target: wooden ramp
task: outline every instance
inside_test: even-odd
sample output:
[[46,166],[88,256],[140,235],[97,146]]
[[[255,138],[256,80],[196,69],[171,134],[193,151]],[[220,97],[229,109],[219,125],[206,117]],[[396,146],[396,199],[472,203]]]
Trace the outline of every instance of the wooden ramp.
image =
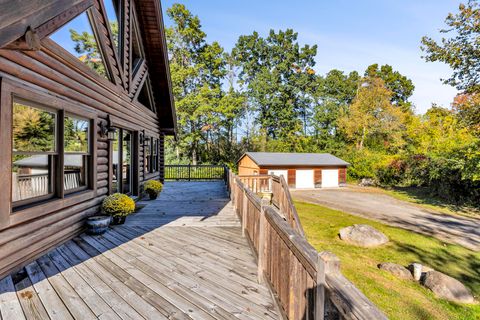
[[247,241],[241,234],[240,223],[227,196],[223,182],[172,182],[167,184],[159,200],[139,202],[146,206],[138,213],[128,218],[126,225],[114,227],[102,236],[89,236],[85,234],[64,244],[28,265],[19,273],[0,280],[0,319],[228,319],[278,319],[269,290],[257,282],[257,266]]

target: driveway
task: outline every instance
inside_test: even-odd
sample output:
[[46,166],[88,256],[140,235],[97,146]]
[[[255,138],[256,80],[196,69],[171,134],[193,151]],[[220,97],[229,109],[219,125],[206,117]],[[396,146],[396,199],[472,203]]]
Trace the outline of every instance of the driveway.
[[446,242],[455,243],[476,251],[480,251],[480,220],[457,216],[453,216],[435,212],[428,210],[407,202],[396,199],[388,195],[359,188],[353,187],[335,189],[293,190],[291,192],[294,199],[300,201],[317,204],[349,213],[382,222],[390,225],[433,236]]

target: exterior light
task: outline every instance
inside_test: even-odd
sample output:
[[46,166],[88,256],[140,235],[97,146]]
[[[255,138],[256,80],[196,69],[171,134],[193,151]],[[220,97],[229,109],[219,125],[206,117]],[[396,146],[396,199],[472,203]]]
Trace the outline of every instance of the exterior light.
[[115,141],[116,139],[116,129],[114,128],[112,128],[111,123],[110,114],[109,116],[108,114],[106,123],[104,122],[101,123],[100,128],[101,133],[102,137],[107,138],[107,140],[111,141]]

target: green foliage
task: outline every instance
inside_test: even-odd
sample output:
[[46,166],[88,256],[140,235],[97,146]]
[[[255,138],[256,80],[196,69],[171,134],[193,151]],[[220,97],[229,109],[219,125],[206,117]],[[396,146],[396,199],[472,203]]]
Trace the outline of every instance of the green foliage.
[[14,101],[13,110],[13,145],[14,151],[37,152],[46,152],[55,150],[55,115],[46,111],[31,107]]
[[379,78],[383,80],[386,87],[392,92],[391,101],[393,105],[398,106],[404,111],[411,111],[412,104],[408,100],[412,95],[415,88],[412,81],[405,76],[404,76],[397,71],[393,71],[393,68],[389,65],[384,65],[380,67],[378,64],[371,64],[367,69],[364,76],[371,78]]
[[332,70],[322,76],[314,72],[317,45],[299,45],[297,33],[292,29],[271,31],[265,37],[257,32],[240,36],[232,52],[226,54],[219,43],[207,41],[199,19],[183,5],[175,4],[167,12],[173,23],[166,33],[179,128],[179,140],[166,142],[167,163],[187,164],[196,162],[233,165],[244,151],[330,152],[352,163],[347,172],[349,181],[370,177],[385,186],[421,187],[430,190],[431,194],[452,202],[465,202],[478,205],[478,183],[480,176],[480,94],[475,92],[476,75],[480,69],[476,51],[478,45],[474,39],[477,35],[480,14],[476,1],[469,1],[458,15],[450,15],[446,22],[453,31],[461,31],[455,37],[435,46],[431,39],[424,39],[424,49],[429,55],[426,60],[450,62],[455,72],[453,81],[467,91],[457,96],[451,110],[434,105],[423,115],[416,115],[409,100],[415,88],[413,82],[389,65],[372,64],[363,73]]
[[145,192],[146,192],[149,194],[154,194],[158,195],[162,190],[163,189],[163,185],[160,181],[154,180],[149,180],[145,182],[144,187]]
[[445,79],[444,83],[454,86],[459,90],[470,92],[480,92],[480,79],[478,75],[480,71],[480,41],[478,41],[480,34],[480,6],[477,0],[469,0],[466,4],[459,4],[459,12],[455,14],[451,13],[445,19],[446,28],[439,31],[447,36],[442,38],[440,43],[429,37],[422,37],[422,50],[427,54],[423,57],[428,61],[439,61],[447,64],[454,70],[453,74],[449,79]]
[[135,201],[128,196],[124,194],[119,193],[115,193],[108,196],[103,200],[102,205],[102,209],[103,213],[108,215],[115,216],[127,216],[135,211]]
[[256,116],[255,121],[260,125],[260,133],[265,137],[260,149],[266,149],[266,138],[288,140],[292,133],[305,133],[308,125],[309,111],[311,100],[309,93],[316,77],[313,68],[315,64],[314,58],[317,52],[317,46],[300,46],[297,40],[298,34],[290,29],[277,32],[271,30],[267,38],[263,38],[256,32],[248,36],[240,36],[232,53],[240,66],[239,80],[240,84],[245,86],[249,102]]

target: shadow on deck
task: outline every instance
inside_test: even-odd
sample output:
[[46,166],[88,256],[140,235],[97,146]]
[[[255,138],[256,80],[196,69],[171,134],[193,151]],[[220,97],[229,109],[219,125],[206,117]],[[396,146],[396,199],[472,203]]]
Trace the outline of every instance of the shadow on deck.
[[91,236],[84,234],[60,246],[27,266],[17,274],[0,280],[0,319],[188,319],[265,319],[278,318],[269,290],[257,282],[257,265],[246,239],[242,237],[240,223],[229,200],[223,182],[171,182],[166,184],[164,190],[158,200],[139,202],[144,208],[129,218],[124,226],[115,226],[102,236]]

